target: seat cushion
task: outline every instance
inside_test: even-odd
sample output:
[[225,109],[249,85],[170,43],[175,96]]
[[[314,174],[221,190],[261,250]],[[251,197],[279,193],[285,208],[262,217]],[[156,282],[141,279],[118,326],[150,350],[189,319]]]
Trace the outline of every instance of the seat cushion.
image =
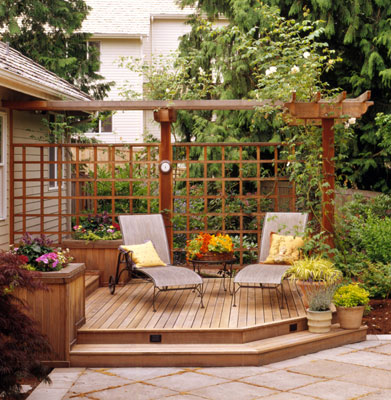
[[269,254],[264,263],[269,264],[291,264],[295,261],[299,259],[300,255],[300,248],[304,245],[304,241],[302,237],[289,235],[282,235],[272,232],[271,234],[270,247]]
[[134,263],[136,268],[143,268],[161,266],[167,266],[161,259],[155,249],[152,242],[149,241],[143,244],[131,245],[122,245],[121,248],[128,252],[132,252],[132,260]]

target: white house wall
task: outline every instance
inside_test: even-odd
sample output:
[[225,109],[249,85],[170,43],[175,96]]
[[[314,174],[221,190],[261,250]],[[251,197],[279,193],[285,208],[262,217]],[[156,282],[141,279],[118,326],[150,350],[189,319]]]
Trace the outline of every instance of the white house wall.
[[[111,89],[106,99],[109,100],[125,100],[120,95],[121,87],[128,84],[126,82],[131,82],[133,90],[141,93],[142,89],[142,78],[136,73],[125,68],[121,68],[118,64],[120,56],[127,57],[140,58],[142,55],[142,41],[139,39],[99,39],[100,43],[101,57],[101,65],[100,74],[106,78],[106,81],[114,81],[115,85]],[[118,111],[113,117],[113,133],[88,134],[88,136],[94,136],[103,142],[112,143],[127,143],[141,141],[143,126],[143,111]]]

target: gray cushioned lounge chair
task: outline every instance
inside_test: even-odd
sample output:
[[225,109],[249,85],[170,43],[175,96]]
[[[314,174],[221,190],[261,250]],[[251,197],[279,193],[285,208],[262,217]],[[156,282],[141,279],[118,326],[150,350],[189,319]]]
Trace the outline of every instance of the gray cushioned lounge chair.
[[259,250],[259,263],[248,265],[238,272],[234,279],[233,287],[234,301],[234,306],[236,306],[236,294],[239,289],[244,287],[251,288],[261,288],[265,287],[274,288],[278,291],[278,288],[281,287],[282,306],[283,306],[285,295],[283,291],[282,278],[285,272],[291,265],[262,264],[266,259],[269,253],[270,243],[270,235],[272,231],[283,235],[295,235],[299,236],[303,234],[308,220],[308,214],[304,213],[282,213],[268,212],[265,216],[260,245]]
[[120,253],[118,259],[116,278],[110,277],[109,287],[111,292],[114,293],[116,283],[118,283],[120,274],[125,270],[119,271],[120,259],[122,255],[127,269],[131,276],[140,273],[154,284],[153,301],[153,310],[156,311],[155,302],[157,295],[162,291],[192,289],[197,290],[201,298],[201,306],[203,309],[203,280],[198,274],[191,270],[183,267],[179,267],[171,265],[171,260],[168,241],[162,215],[158,214],[150,215],[125,215],[119,216],[119,221],[124,245],[142,244],[150,240],[153,244],[159,256],[166,266],[160,266],[144,268],[134,268],[131,255],[119,247]]

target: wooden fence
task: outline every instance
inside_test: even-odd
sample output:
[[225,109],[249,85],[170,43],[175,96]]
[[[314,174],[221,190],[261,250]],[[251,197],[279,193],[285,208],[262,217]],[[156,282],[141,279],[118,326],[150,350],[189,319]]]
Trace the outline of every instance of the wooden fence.
[[[119,145],[95,144],[12,144],[14,163],[11,167],[11,243],[27,232],[34,235],[45,234],[60,244],[72,235],[72,226],[79,223],[86,215],[107,212],[115,219],[119,214],[157,213],[161,211],[159,205],[159,143]],[[279,143],[174,143],[172,149],[173,170],[172,219],[172,236],[170,242],[177,262],[184,261],[183,250],[188,239],[200,231],[228,233],[233,236],[241,263],[251,262],[260,236],[264,213],[268,211],[293,211],[295,207],[295,189],[287,177],[285,147]]]

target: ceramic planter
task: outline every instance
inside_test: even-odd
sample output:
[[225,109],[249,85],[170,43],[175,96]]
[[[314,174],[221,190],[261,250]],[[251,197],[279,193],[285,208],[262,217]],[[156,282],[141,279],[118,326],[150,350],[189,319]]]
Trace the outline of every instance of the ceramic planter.
[[308,331],[314,333],[326,333],[331,330],[332,312],[331,310],[325,311],[312,311],[307,309]]
[[341,328],[346,329],[356,329],[360,328],[365,307],[364,306],[350,307],[341,307],[337,306],[337,315],[339,323]]
[[308,309],[309,305],[307,293],[308,293],[315,288],[319,286],[325,286],[325,282],[312,282],[297,280],[296,283],[301,293],[303,305],[305,309]]

